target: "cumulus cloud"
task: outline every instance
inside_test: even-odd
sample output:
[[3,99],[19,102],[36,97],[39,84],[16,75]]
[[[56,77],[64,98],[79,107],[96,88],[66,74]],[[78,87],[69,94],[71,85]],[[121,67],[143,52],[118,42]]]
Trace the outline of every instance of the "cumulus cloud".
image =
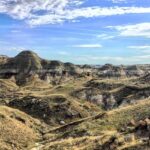
[[0,13],[4,13],[7,14],[16,19],[27,19],[28,22],[31,23],[35,21],[38,17],[41,17],[41,19],[45,16],[49,15],[49,20],[48,22],[52,23],[59,22],[61,19],[61,15],[64,14],[65,10],[75,6],[81,5],[84,2],[81,0],[43,0],[33,0],[35,1],[27,0],[1,0],[0,3]]
[[58,23],[63,22],[67,20],[73,20],[79,18],[88,18],[104,16],[120,15],[134,13],[150,13],[150,8],[146,8],[140,7],[141,8],[135,7],[105,7],[103,8],[99,7],[95,6],[97,7],[88,7],[82,8],[68,9],[64,10],[60,13],[53,14],[49,13],[46,14],[42,16],[38,15],[39,16],[35,16],[28,20],[29,24],[34,25],[46,24],[51,23]]
[[[74,21],[78,18],[82,17],[83,18],[87,18],[105,16],[120,15],[134,13],[150,13],[150,7],[144,8],[146,7],[102,7],[98,6],[88,7],[83,7],[82,4],[86,1],[84,0],[33,0],[35,1],[27,0],[1,0],[0,3],[0,13],[8,14],[10,16],[16,19],[24,20],[29,24],[33,26],[37,25],[46,24],[51,24],[60,23],[69,20]],[[119,1],[118,2],[123,0],[112,0],[115,2]]]
[[118,31],[119,31],[121,36],[133,37],[137,37],[138,36],[143,37],[150,38],[150,22],[146,22],[146,23],[135,24],[133,25],[117,26],[109,26],[108,28],[114,29]]

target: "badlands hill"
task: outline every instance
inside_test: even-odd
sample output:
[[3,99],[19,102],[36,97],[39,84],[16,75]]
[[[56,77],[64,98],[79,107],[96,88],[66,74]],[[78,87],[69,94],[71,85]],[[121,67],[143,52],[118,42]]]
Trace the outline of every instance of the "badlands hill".
[[148,150],[150,146],[150,65],[146,65],[116,66],[109,64],[102,66],[78,65],[56,61],[46,60],[41,58],[35,53],[31,51],[24,51],[12,58],[0,55],[0,149],[3,150]]

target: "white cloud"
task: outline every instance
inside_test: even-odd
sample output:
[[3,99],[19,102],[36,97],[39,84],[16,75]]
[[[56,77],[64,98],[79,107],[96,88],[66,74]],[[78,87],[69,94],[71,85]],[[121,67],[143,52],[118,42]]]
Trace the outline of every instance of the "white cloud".
[[27,19],[27,21],[33,20],[37,18],[37,17],[41,17],[49,15],[52,17],[48,19],[50,19],[53,22],[60,22],[58,21],[62,18],[60,16],[66,11],[64,10],[69,8],[67,7],[72,7],[77,6],[82,4],[84,2],[81,0],[43,0],[33,0],[35,1],[27,0],[1,0],[0,3],[0,13],[4,13],[7,14],[16,19]]
[[22,31],[18,30],[11,30],[12,33],[20,33]]
[[119,31],[121,36],[128,36],[135,37],[139,36],[143,37],[150,38],[150,22],[146,22],[146,23],[135,24],[133,25],[117,26],[109,26],[108,28],[114,29],[118,31]]
[[128,46],[128,48],[133,49],[140,49],[141,50],[150,49],[150,45],[145,45],[141,46]]
[[140,59],[138,60],[148,59],[149,60],[150,59],[150,55],[142,55],[140,56],[135,56],[132,58]]
[[118,3],[127,2],[127,0],[112,0],[113,3]]
[[103,34],[101,34],[97,36],[99,38],[105,40],[112,39],[116,37],[112,35]]
[[127,48],[131,49],[140,50],[139,52],[143,54],[150,54],[150,45],[143,45],[139,46],[135,45],[137,46],[128,46]]
[[[104,16],[120,15],[127,14],[138,13],[136,14],[143,13],[150,13],[150,7],[102,7],[98,6],[92,7],[85,7],[81,5],[86,1],[84,0],[33,0],[35,1],[27,0],[1,0],[0,3],[0,13],[8,14],[10,16],[16,19],[24,20],[32,26],[44,24],[51,24],[60,23],[69,20],[74,21],[80,17],[85,18],[97,17]],[[114,0],[112,1],[116,2],[118,1]],[[121,1],[123,0],[118,0]]]
[[6,47],[0,47],[0,51],[9,51],[20,52],[24,50],[26,50],[26,48],[22,47],[8,47],[4,46]]
[[81,48],[101,48],[103,46],[99,44],[82,44],[80,45],[75,45],[72,47]]
[[11,49],[9,50],[20,52],[26,50],[26,48],[22,47],[14,47]]
[[80,56],[74,59],[77,61],[77,60],[82,62],[85,63],[96,64],[104,62],[105,63],[110,62],[108,63],[117,64],[140,64],[149,63],[150,55],[140,55],[128,57],[116,56],[97,56],[87,55],[83,55],[85,56]]
[[123,57],[119,57],[115,56],[117,57],[107,56],[97,56],[87,55],[83,55],[85,56],[81,56],[77,58],[88,62],[88,61],[92,61],[90,62],[95,61],[106,61],[104,62],[108,61],[106,62],[115,61],[119,61],[117,62],[122,61],[125,59]]

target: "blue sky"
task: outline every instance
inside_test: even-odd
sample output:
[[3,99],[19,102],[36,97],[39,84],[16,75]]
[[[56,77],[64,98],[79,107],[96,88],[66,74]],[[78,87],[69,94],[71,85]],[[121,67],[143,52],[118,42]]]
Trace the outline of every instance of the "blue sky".
[[72,62],[78,64],[103,64],[107,63],[118,64],[139,64],[150,63],[150,0],[33,0],[35,1],[28,0],[0,0],[0,54],[11,56],[14,56],[23,50],[32,50],[38,53],[41,57],[52,60],[60,60],[66,62]]

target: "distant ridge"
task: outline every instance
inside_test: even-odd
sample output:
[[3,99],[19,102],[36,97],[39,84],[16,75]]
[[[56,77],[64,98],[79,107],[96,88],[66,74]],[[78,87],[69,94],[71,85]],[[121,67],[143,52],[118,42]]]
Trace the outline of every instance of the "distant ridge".
[[5,56],[1,58],[0,56],[0,78],[11,78],[13,75],[19,84],[21,80],[26,80],[22,82],[24,83],[29,76],[38,75],[38,76],[41,80],[45,80],[49,83],[56,84],[63,82],[72,78],[88,76],[95,77],[125,77],[138,76],[142,76],[149,72],[150,68],[150,65],[145,65],[147,66],[142,65],[122,66],[124,65],[119,66],[115,66],[111,64],[107,64],[102,66],[97,67],[88,65],[76,65],[72,63],[66,62],[68,63],[64,63],[60,61],[54,60],[48,60],[40,58],[36,53],[30,50],[20,52],[16,57],[10,58]]

